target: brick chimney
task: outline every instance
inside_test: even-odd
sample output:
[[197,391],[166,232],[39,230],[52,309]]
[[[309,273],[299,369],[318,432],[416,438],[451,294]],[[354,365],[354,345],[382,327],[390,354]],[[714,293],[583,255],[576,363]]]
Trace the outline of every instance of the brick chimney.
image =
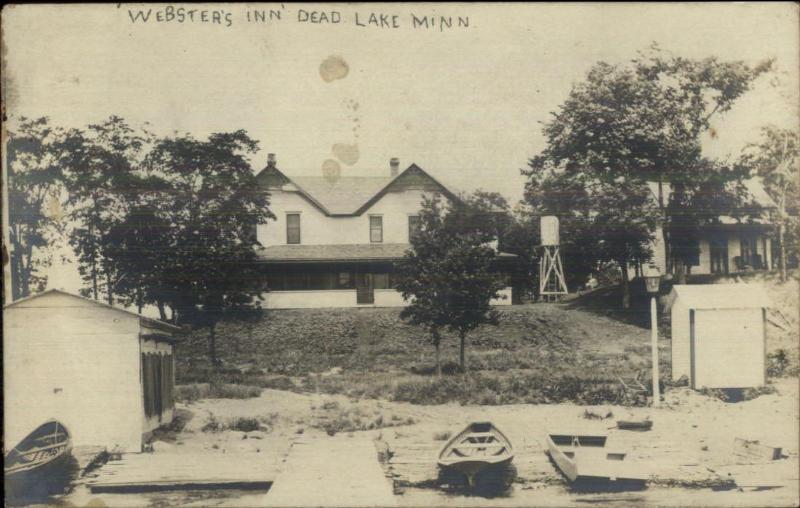
[[275,168],[276,164],[276,157],[274,153],[268,153],[267,156],[267,167],[270,168]]
[[400,158],[394,157],[390,159],[390,176],[392,177],[396,177],[399,173],[399,159]]

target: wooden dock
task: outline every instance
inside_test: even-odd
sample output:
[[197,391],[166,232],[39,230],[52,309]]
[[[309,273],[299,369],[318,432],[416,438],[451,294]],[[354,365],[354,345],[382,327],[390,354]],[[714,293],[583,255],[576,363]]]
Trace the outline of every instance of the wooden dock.
[[105,446],[94,446],[88,445],[86,446],[77,446],[72,449],[72,454],[76,461],[78,470],[78,476],[82,476],[93,469],[105,463],[109,455]]
[[384,507],[397,505],[390,483],[386,478],[378,461],[378,454],[370,436],[363,433],[349,435],[339,435],[328,438],[314,438],[296,441],[287,457],[284,467],[266,498],[266,506],[294,507],[317,506]]
[[213,489],[269,490],[277,473],[277,466],[279,458],[260,453],[150,453],[124,454],[120,460],[107,462],[87,483],[92,493],[115,493],[146,492],[170,490]]

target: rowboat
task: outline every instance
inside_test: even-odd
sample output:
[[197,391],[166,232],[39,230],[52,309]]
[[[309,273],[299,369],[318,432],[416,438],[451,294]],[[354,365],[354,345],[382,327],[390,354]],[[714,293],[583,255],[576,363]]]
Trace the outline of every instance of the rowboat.
[[34,488],[38,491],[47,490],[55,483],[66,478],[65,472],[72,457],[71,453],[72,445],[69,431],[59,422],[55,420],[49,420],[37,428],[4,456],[4,469],[7,493],[17,496],[23,496],[29,494]]
[[650,431],[653,425],[653,421],[648,419],[642,420],[617,420],[617,428],[622,430],[643,431]]
[[576,486],[600,483],[607,485],[611,483],[643,485],[647,478],[636,463],[627,459],[627,452],[613,451],[606,448],[607,435],[598,435],[547,434],[548,454],[556,465],[568,480]]
[[445,445],[439,455],[438,464],[441,468],[454,470],[464,474],[470,487],[474,487],[476,475],[481,472],[488,469],[499,470],[508,465],[512,460],[514,455],[512,445],[506,436],[490,422],[474,422],[469,425]]

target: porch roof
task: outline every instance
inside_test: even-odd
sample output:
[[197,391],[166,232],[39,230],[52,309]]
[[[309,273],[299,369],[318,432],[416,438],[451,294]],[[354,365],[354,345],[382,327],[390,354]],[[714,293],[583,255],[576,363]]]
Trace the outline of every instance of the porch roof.
[[[341,244],[319,245],[276,245],[260,248],[257,252],[258,257],[261,262],[271,264],[298,263],[315,263],[324,262],[329,263],[389,262],[401,259],[412,245],[406,243],[377,243],[375,244]],[[502,252],[497,255],[502,260],[517,260],[517,255]]]

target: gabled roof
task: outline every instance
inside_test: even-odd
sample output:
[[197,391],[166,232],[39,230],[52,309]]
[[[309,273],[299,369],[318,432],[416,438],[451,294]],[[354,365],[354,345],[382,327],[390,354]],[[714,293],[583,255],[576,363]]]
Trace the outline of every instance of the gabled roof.
[[278,184],[285,190],[295,191],[327,215],[332,216],[346,216],[361,215],[373,204],[396,185],[413,178],[418,178],[432,188],[454,201],[461,201],[456,195],[416,164],[412,164],[396,176],[369,177],[365,176],[331,178],[320,176],[302,176],[290,177],[273,166],[267,166],[255,177],[264,183],[271,179],[274,184]]
[[177,332],[181,331],[181,328],[166,322],[148,317],[143,315],[118,306],[99,301],[59,289],[50,289],[43,292],[35,294],[16,300],[11,303],[4,306],[4,309],[12,308],[24,302],[28,302],[39,298],[46,295],[55,293],[78,299],[92,304],[98,306],[108,308],[140,318],[140,320],[155,327],[170,331]]
[[[742,181],[745,188],[747,195],[746,197],[753,201],[757,205],[765,209],[774,208],[778,207],[772,198],[765,191],[762,179],[759,177],[752,177]],[[657,204],[658,196],[658,182],[654,181],[648,181],[647,184],[654,200]],[[665,182],[662,186],[664,203],[666,204],[671,193],[670,183]]]

